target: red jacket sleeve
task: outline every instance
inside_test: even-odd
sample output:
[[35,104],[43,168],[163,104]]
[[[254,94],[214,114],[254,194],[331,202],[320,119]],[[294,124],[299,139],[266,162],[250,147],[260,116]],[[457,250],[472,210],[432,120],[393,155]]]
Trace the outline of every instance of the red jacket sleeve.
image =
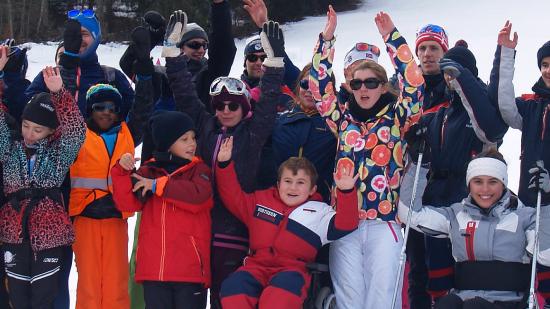
[[248,221],[256,204],[255,194],[246,194],[241,188],[236,175],[233,160],[229,165],[223,168],[216,164],[216,186],[225,207],[242,222],[246,225],[248,225]]
[[139,200],[137,199],[132,191],[133,185],[132,186],[131,175],[132,171],[127,171],[121,167],[118,161],[111,170],[111,176],[113,183],[113,197],[116,208],[120,211],[127,212],[142,211],[143,206]]
[[337,212],[335,216],[335,225],[336,229],[348,231],[356,229],[358,226],[359,213],[356,188],[349,192],[343,192],[337,189],[337,207],[336,205]]
[[198,163],[189,178],[188,173],[183,173],[172,176],[163,176],[156,179],[157,181],[156,195],[163,198],[172,203],[177,207],[192,213],[196,213],[208,210],[213,207],[212,195],[213,193],[212,189],[210,169],[203,163]]

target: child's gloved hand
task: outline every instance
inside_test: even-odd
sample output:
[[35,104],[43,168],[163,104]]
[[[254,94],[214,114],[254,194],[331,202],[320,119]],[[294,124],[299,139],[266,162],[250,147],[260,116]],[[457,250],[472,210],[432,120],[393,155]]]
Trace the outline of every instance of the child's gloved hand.
[[134,158],[134,156],[130,153],[124,153],[119,160],[119,163],[122,168],[127,171],[131,171],[132,170],[135,168],[135,163],[141,159],[139,158]]

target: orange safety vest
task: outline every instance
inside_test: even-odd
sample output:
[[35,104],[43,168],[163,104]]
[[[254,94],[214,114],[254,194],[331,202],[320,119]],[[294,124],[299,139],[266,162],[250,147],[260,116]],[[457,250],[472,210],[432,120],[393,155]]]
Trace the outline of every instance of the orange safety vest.
[[[117,135],[112,156],[109,156],[108,150],[102,137],[96,133],[87,128],[85,141],[80,150],[76,160],[70,169],[71,183],[71,188],[69,204],[69,215],[74,216],[78,215],[93,201],[113,192],[111,176],[111,169],[118,161],[123,154],[128,153],[134,154],[135,148],[132,136],[125,122],[122,122],[120,130]],[[131,212],[122,212],[123,218],[128,218],[134,214]]]

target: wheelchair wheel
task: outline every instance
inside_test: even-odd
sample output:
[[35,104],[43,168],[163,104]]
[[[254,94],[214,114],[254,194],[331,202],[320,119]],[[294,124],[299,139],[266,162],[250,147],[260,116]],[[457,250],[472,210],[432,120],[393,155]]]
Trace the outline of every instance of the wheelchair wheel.
[[336,300],[331,288],[329,287],[323,287],[319,292],[316,299],[315,304],[315,309],[332,309],[336,308]]

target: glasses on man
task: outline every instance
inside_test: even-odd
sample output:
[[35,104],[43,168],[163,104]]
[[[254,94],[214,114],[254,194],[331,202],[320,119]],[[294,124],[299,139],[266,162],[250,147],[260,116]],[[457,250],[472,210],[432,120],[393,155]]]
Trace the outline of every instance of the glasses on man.
[[267,55],[262,55],[250,54],[246,56],[246,60],[248,60],[250,62],[255,62],[259,60],[257,59],[260,59],[262,63],[267,57]]
[[205,51],[206,50],[208,49],[208,43],[206,42],[192,41],[184,44],[185,46],[195,50],[201,49],[199,48],[203,47]]
[[368,78],[364,80],[358,79],[352,79],[350,82],[350,88],[353,90],[360,90],[363,84],[368,89],[374,89],[378,88],[379,85],[383,83],[383,82],[375,78]]
[[68,10],[67,16],[71,19],[75,19],[82,15],[83,17],[88,18],[93,18],[95,17],[95,13],[94,10],[90,9],[78,10],[80,9],[74,9],[69,11]]

